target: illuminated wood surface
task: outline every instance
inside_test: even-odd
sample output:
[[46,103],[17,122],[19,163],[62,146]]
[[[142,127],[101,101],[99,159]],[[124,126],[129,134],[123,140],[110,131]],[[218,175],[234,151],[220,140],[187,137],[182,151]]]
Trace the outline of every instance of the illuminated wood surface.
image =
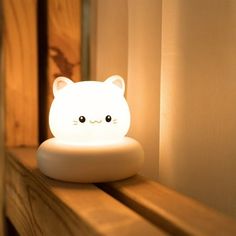
[[103,184],[99,184],[98,186],[103,189],[112,196],[144,216],[156,225],[158,225],[169,232],[173,235],[236,235],[236,221],[209,208],[196,201],[169,189],[158,183],[153,181],[150,181],[141,176],[137,176],[126,180]]
[[[46,87],[47,89],[46,94],[47,100],[45,105],[46,110],[45,119],[48,120],[48,115],[51,103],[53,98],[52,89],[53,82],[56,77],[60,76],[64,76],[68,77],[74,81],[81,81],[81,0],[72,0],[68,1],[62,0],[51,0],[47,2],[47,8],[48,30],[48,52],[47,56],[48,68],[47,82]],[[47,132],[47,137],[51,137],[51,133],[48,127]],[[44,123],[48,126],[47,122]]]
[[140,176],[136,176],[122,181],[95,185],[91,184],[75,184],[62,182],[53,180],[41,174],[36,165],[36,148],[15,148],[8,151],[7,157],[6,198],[6,213],[9,218],[21,235],[76,235],[80,234],[85,235],[161,235],[165,234],[178,235],[236,235],[236,221],[209,208],[189,198],[175,192],[163,186],[156,182],[150,181]]
[[19,1],[9,0],[2,0],[3,9],[2,12],[4,21],[3,30],[3,75],[2,79],[4,79],[5,107],[4,117],[5,127],[5,144],[8,146],[37,145],[38,139],[38,110],[37,73],[37,39],[36,32],[37,28],[36,19],[36,0],[23,0]]
[[70,235],[142,235],[165,235],[165,233],[138,214],[121,203],[92,184],[75,184],[56,181],[48,178],[39,172],[36,165],[36,149],[32,148],[16,148],[9,151],[7,155],[6,186],[6,213],[10,220],[16,228],[20,235],[61,235],[65,236]]

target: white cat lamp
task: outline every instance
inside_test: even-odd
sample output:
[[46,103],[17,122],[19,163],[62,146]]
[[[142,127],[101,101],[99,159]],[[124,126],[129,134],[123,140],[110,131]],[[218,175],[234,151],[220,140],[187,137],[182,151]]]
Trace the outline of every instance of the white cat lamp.
[[126,178],[136,174],[140,169],[143,163],[144,156],[142,147],[137,141],[131,138],[125,136],[130,128],[130,113],[128,105],[124,97],[125,85],[123,80],[120,76],[114,75],[103,82],[93,81],[86,81],[74,83],[70,79],[63,77],[58,77],[54,82],[53,87],[54,99],[50,108],[49,119],[50,130],[55,137],[47,140],[40,145],[37,152],[37,158],[38,166],[42,173],[52,178],[65,181],[88,183],[105,182],[118,180]]

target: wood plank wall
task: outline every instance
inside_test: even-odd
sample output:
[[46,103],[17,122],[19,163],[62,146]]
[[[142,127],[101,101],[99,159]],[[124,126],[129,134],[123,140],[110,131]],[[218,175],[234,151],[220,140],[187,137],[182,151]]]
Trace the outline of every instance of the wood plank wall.
[[20,1],[8,0],[2,0],[3,6],[4,31],[3,36],[3,57],[4,70],[2,79],[5,85],[5,100],[4,109],[5,131],[4,142],[6,146],[31,146],[38,145],[39,142],[51,136],[48,126],[48,114],[53,97],[52,92],[52,86],[54,78],[60,75],[67,76],[75,81],[79,81],[81,78],[80,58],[81,58],[81,0],[52,0],[48,1],[24,0]]
[[[48,126],[48,112],[53,98],[51,89],[54,78],[60,75],[68,76],[75,81],[81,80],[81,4],[82,0],[16,0],[2,0],[0,3],[0,38],[0,67],[1,71],[0,78],[0,177],[3,181],[4,165],[4,147],[36,146],[42,141],[51,136]],[[3,182],[0,182],[0,211],[3,212]],[[0,235],[4,235],[3,230],[3,215],[0,215]]]
[[[3,126],[4,120],[4,105],[3,107],[4,101],[4,84],[2,79],[1,79],[3,76],[3,63],[2,42],[2,37],[0,36],[0,235],[4,235],[4,228],[3,213],[5,208],[4,205],[4,194],[3,196],[4,186],[3,187],[4,181],[4,155],[4,124]],[[3,28],[2,3],[0,0],[0,35],[4,35],[3,34]]]
[[13,0],[3,0],[3,13],[4,21],[3,42],[4,64],[3,73],[5,88],[5,113],[4,117],[5,123],[5,144],[8,146],[20,146],[25,145],[30,146],[37,145],[38,141],[38,111],[37,102],[38,98],[37,85],[37,39],[36,16],[36,1],[28,0],[15,1]]
[[[55,78],[59,76],[65,76],[75,81],[81,80],[81,39],[81,0],[72,0],[68,1],[64,0],[51,0],[47,2],[48,34],[48,45],[47,58],[48,62],[47,81],[47,86],[48,90],[47,93],[46,112],[45,116],[47,121],[50,107],[51,103],[53,99],[52,89],[52,85]],[[45,138],[52,136],[47,124],[47,133]]]

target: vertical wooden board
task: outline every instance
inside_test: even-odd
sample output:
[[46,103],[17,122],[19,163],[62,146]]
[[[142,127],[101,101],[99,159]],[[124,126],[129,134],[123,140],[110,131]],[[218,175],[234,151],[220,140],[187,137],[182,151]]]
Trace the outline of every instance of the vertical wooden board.
[[3,118],[4,110],[4,91],[3,72],[3,56],[2,47],[3,23],[3,15],[2,2],[0,2],[0,235],[4,235],[4,165],[5,167],[4,159],[5,161],[4,154],[4,116]]
[[151,0],[147,1],[139,0],[130,0],[128,3],[128,45],[128,63],[127,100],[131,109],[132,119],[131,126],[128,135],[138,140],[144,148],[145,156],[144,164],[141,173],[150,178],[154,179],[158,178],[159,141],[160,94],[161,57],[161,46],[162,4],[162,0]]
[[[48,89],[47,94],[46,119],[47,119],[50,107],[53,97],[52,91],[52,87],[54,79],[58,76],[64,76],[68,77],[74,81],[78,81],[81,80],[81,0],[72,0],[68,1],[64,0],[51,0],[47,2],[48,14],[48,57],[48,70],[47,87]],[[47,131],[47,136],[50,137],[51,135],[49,128]]]
[[214,208],[236,217],[236,147],[235,143],[236,137],[236,92],[236,62],[235,58],[236,52],[236,1],[213,1],[209,0],[195,1],[163,1],[162,16],[162,46],[160,124],[160,137],[159,182],[197,199]]
[[95,0],[91,0],[91,13],[90,17],[91,25],[90,24],[91,29],[90,46],[91,50],[90,54],[91,60],[90,73],[92,80],[96,80],[103,81],[109,76],[113,74],[118,74],[122,76],[127,81],[128,49],[128,4],[127,0],[101,0],[97,1]]
[[36,12],[36,0],[23,0],[19,1],[9,0],[2,0],[3,6],[4,30],[3,34],[4,72],[5,96],[5,113],[4,117],[5,123],[5,143],[7,146],[36,145],[38,141],[38,127],[37,88],[37,63]]

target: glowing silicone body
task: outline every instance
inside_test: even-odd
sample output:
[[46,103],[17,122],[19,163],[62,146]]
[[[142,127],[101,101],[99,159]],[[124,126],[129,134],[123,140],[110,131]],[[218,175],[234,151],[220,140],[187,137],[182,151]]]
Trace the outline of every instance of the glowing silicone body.
[[[51,106],[49,116],[49,123],[51,131],[55,137],[65,143],[86,144],[90,144],[105,143],[118,140],[125,136],[130,126],[130,113],[128,105],[124,97],[124,84],[120,77],[114,79],[116,80],[108,79],[104,82],[92,81],[87,81],[75,83],[66,79],[67,85],[58,89],[54,88],[54,99]],[[120,81],[120,87],[114,84],[113,81]],[[105,120],[107,116],[111,117],[110,123]],[[84,117],[85,122],[80,122],[79,117]],[[64,79],[59,76],[58,81],[53,83],[57,84],[60,83],[60,79]]]
[[70,80],[64,77],[60,77],[56,79],[53,86],[54,100],[51,106],[49,117],[49,122],[50,128],[55,138],[47,140],[40,145],[37,152],[37,158],[38,166],[42,173],[52,178],[67,181],[86,183],[104,182],[117,180],[129,177],[136,174],[142,166],[144,153],[141,146],[136,140],[126,137],[124,137],[128,131],[130,124],[130,113],[128,105],[124,97],[124,82],[122,78],[118,76],[112,76],[104,82],[89,81],[74,83]]

